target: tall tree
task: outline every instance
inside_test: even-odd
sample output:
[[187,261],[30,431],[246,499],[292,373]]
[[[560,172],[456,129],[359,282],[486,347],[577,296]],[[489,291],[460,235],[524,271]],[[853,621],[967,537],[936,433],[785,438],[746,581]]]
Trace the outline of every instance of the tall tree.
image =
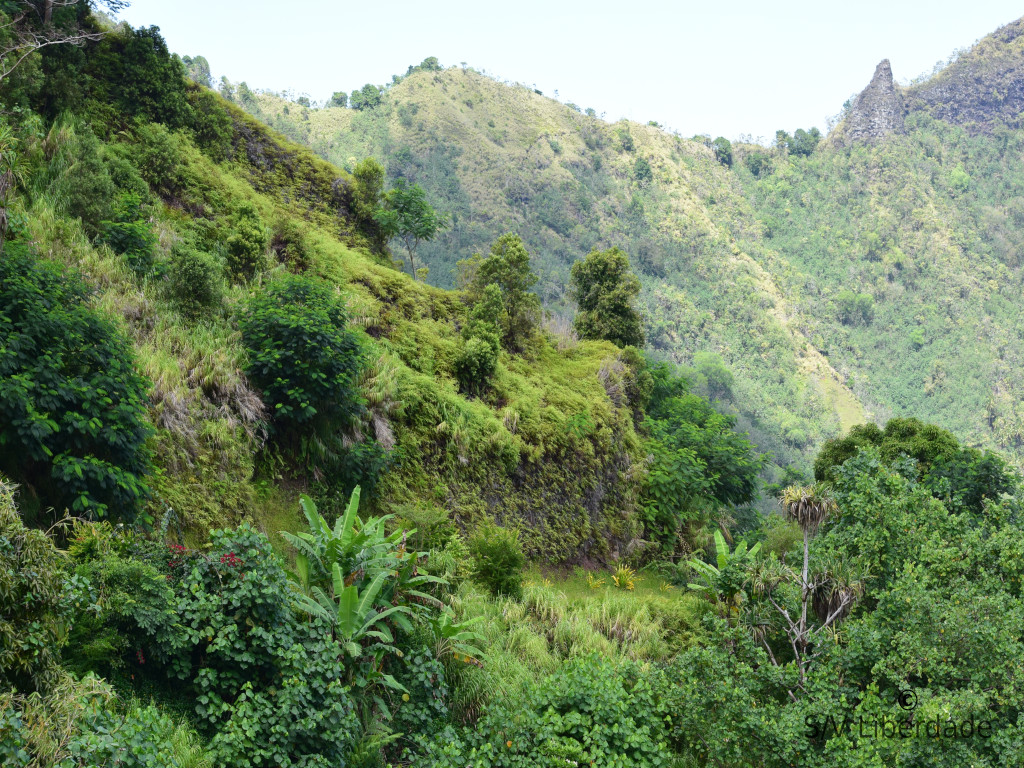
[[409,258],[411,275],[416,278],[418,273],[415,267],[415,254],[421,242],[428,242],[434,239],[438,233],[448,226],[448,215],[436,212],[426,199],[426,192],[417,184],[410,185],[403,179],[398,179],[394,187],[384,195],[383,206],[377,213],[375,218],[384,234],[389,238],[401,239]]
[[616,247],[605,251],[594,250],[584,259],[573,264],[571,271],[571,294],[580,309],[574,323],[580,338],[609,340],[621,347],[630,346],[642,347],[645,341],[641,317],[634,304],[640,289],[639,280],[631,270],[627,255]]
[[486,287],[496,285],[501,293],[501,311],[498,317],[503,347],[518,352],[533,333],[540,319],[541,310],[539,298],[529,291],[539,280],[530,267],[530,256],[519,236],[508,232],[492,244],[491,253],[486,257],[476,254],[468,260],[459,261],[460,283],[465,290],[471,303],[476,304],[484,300]]

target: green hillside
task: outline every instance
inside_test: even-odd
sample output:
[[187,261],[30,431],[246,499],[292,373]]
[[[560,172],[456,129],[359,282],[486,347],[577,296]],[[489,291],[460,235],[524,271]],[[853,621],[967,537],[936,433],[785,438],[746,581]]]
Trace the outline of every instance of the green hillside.
[[[367,85],[348,107],[317,109],[227,83],[215,94],[203,57],[178,59],[155,27],[132,29],[93,11],[125,3],[1,1],[0,6],[0,764],[14,768],[565,768],[747,768],[1024,765],[1024,513],[1020,224],[1019,23],[1003,28],[925,83],[899,88],[885,60],[832,134],[779,132],[772,148],[672,136],[654,125],[610,124],[532,91],[427,60],[385,89]],[[403,234],[420,244],[426,282],[401,262]],[[435,215],[414,183],[452,223],[433,241]]]
[[455,261],[483,249],[497,232],[518,231],[531,250],[541,279],[537,289],[546,306],[557,314],[571,312],[567,295],[569,266],[593,248],[617,246],[628,252],[640,276],[649,343],[658,355],[692,367],[709,353],[720,357],[735,378],[728,392],[702,388],[739,412],[741,424],[781,467],[791,463],[804,469],[816,446],[840,429],[865,420],[864,410],[842,378],[804,337],[797,313],[779,287],[787,262],[765,247],[761,229],[737,175],[717,161],[709,142],[685,140],[654,127],[627,123],[609,124],[522,87],[503,84],[468,69],[451,68],[441,71],[414,71],[385,92],[382,104],[372,109],[309,109],[271,95],[246,93],[245,108],[337,164],[350,167],[366,155],[382,158],[390,175],[422,184],[436,208],[452,213],[453,227],[422,249],[431,284],[453,285]]
[[759,445],[774,454],[776,464],[806,467],[806,458],[840,427],[899,414],[932,420],[981,445],[1001,448],[1022,461],[1021,337],[1018,185],[1019,21],[982,40],[941,71],[907,91],[893,85],[898,130],[883,141],[819,141],[803,131],[781,132],[772,148],[736,145],[731,168],[717,161],[710,140],[685,140],[652,126],[605,122],[522,87],[498,82],[464,68],[415,69],[384,90],[377,107],[311,109],[270,94],[245,93],[245,108],[341,166],[370,155],[384,159],[390,176],[422,183],[436,207],[453,213],[452,229],[422,250],[433,284],[452,285],[455,261],[478,250],[499,231],[516,230],[531,247],[542,271],[538,290],[547,308],[571,313],[566,294],[568,266],[594,247],[619,246],[630,254],[642,277],[649,343],[661,355],[690,366],[702,351],[720,355],[736,378],[729,400]]

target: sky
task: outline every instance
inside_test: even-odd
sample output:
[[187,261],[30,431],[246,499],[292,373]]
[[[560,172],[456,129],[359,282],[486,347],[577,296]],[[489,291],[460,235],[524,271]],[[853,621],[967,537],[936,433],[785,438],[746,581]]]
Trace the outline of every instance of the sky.
[[431,55],[446,66],[466,64],[501,80],[529,84],[562,101],[593,109],[610,121],[626,118],[645,123],[652,120],[685,136],[704,134],[770,140],[777,129],[827,128],[828,119],[868,83],[878,62],[889,57],[896,80],[906,83],[1024,12],[1019,3],[1001,0],[861,1],[854,3],[689,2],[520,0],[514,4],[458,0],[368,2],[343,0],[135,0],[119,17],[136,27],[158,25],[174,53],[206,56],[216,77],[245,82],[253,89],[286,90],[323,102],[336,90],[350,92],[368,82],[382,84]]

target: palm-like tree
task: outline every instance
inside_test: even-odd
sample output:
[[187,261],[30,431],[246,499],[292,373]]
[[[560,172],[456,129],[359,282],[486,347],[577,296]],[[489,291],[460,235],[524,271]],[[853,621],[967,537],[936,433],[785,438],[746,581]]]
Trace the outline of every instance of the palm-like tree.
[[[837,504],[824,486],[790,486],[783,491],[780,502],[786,517],[798,524],[803,532],[803,562],[799,577],[800,593],[800,615],[794,618],[774,593],[781,584],[794,582],[798,578],[794,570],[773,556],[755,565],[748,574],[747,582],[753,593],[768,601],[785,622],[786,630],[800,674],[801,686],[805,680],[807,669],[813,658],[811,651],[816,634],[833,627],[849,613],[853,604],[863,593],[863,579],[856,566],[844,560],[834,558],[820,564],[814,575],[810,575],[809,541],[827,519],[838,512]],[[809,605],[819,620],[819,626],[813,628],[808,621]]]

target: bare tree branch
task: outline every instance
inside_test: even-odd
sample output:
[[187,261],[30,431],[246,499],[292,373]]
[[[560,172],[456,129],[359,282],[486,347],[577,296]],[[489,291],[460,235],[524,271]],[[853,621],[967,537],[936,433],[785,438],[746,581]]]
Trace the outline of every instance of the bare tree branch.
[[[24,0],[18,0],[17,4],[22,10],[0,26],[0,31],[7,38],[0,45],[0,83],[8,76],[31,54],[43,48],[54,45],[83,45],[87,42],[101,39],[107,31],[86,31],[76,26],[66,28],[55,26],[51,20],[55,9],[70,8],[79,5],[79,0],[45,0],[41,3]],[[126,3],[118,0],[103,3],[114,11],[124,7]]]

